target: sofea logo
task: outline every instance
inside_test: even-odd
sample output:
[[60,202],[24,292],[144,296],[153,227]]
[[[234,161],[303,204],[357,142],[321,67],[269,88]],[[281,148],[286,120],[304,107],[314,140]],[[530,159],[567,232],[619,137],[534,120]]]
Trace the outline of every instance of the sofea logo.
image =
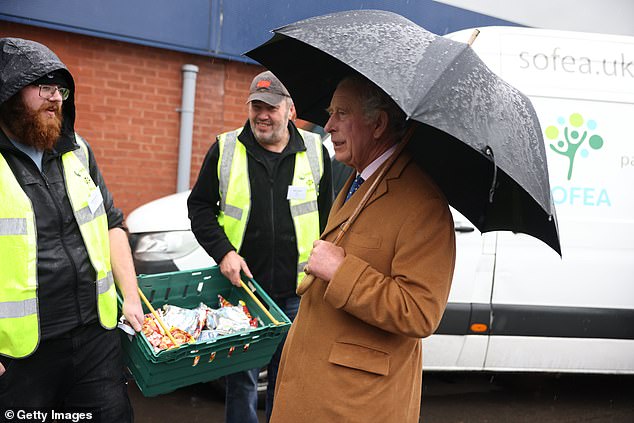
[[598,150],[602,148],[604,144],[603,138],[594,132],[597,127],[597,123],[593,120],[585,120],[581,114],[577,113],[572,113],[567,121],[563,116],[558,118],[558,125],[554,125],[548,126],[545,130],[545,135],[547,139],[551,141],[550,148],[555,152],[568,158],[569,163],[567,179],[571,181],[575,160],[578,154],[583,158],[589,157],[590,153],[588,147],[592,150]]

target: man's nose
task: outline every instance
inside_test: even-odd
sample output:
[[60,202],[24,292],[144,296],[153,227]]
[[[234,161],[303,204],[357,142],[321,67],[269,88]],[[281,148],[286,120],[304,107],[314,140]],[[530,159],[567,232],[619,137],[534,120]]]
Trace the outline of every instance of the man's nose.
[[266,110],[262,110],[258,112],[257,111],[256,117],[260,120],[268,120],[269,118],[269,112]]
[[332,120],[332,116],[330,116],[324,127],[324,129],[327,133],[331,133],[333,129],[332,126],[333,126],[331,122]]
[[59,90],[59,88],[56,88],[52,96],[48,99],[48,101],[55,102],[59,102],[63,101],[63,98],[61,93]]

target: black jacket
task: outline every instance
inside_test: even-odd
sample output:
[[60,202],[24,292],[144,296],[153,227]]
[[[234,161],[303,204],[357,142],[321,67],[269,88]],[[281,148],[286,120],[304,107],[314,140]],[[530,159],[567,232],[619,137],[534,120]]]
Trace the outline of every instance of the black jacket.
[[[66,73],[72,94],[63,104],[63,131],[52,152],[45,152],[42,161],[42,173],[30,158],[11,143],[4,132],[0,130],[0,152],[6,160],[23,190],[31,201],[35,213],[37,236],[37,258],[38,302],[41,336],[41,340],[57,337],[81,325],[97,321],[95,272],[90,261],[66,192],[60,155],[80,147],[74,141],[74,125],[75,113],[72,75]],[[0,104],[19,92],[21,88],[38,78],[55,70],[66,69],[64,65],[43,46],[41,50],[33,49],[31,44],[25,45],[18,39],[1,39],[0,44],[0,61],[4,66],[0,72]],[[102,193],[109,228],[123,227],[123,214],[113,206],[112,198],[96,165],[93,152],[89,149],[89,169],[91,177]]]
[[[266,156],[267,152],[256,142],[248,121],[237,141],[244,143],[247,151],[247,155],[251,197],[251,206],[250,215],[240,253],[253,273],[255,279],[275,301],[295,295],[298,255],[294,228],[287,197],[288,187],[292,182],[296,153],[306,149],[302,139],[293,123],[289,122],[290,141],[280,156],[276,167],[267,169]],[[211,257],[219,263],[229,251],[235,250],[217,221],[219,210],[219,197],[217,167],[219,155],[219,149],[217,141],[210,149],[205,158],[197,181],[193,188],[188,201],[189,217],[191,221],[192,230],[198,241]],[[320,184],[318,199],[318,207],[320,219],[320,231],[324,230],[333,198],[332,194],[331,167],[327,150],[323,147],[323,161],[324,171]]]

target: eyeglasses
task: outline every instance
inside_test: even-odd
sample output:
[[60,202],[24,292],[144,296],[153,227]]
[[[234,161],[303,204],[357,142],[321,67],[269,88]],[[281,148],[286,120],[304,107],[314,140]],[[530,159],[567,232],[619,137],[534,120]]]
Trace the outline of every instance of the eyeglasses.
[[58,90],[63,100],[67,100],[70,94],[70,89],[62,87],[59,87],[55,85],[38,85],[39,89],[39,96],[47,100],[51,99],[55,94]]

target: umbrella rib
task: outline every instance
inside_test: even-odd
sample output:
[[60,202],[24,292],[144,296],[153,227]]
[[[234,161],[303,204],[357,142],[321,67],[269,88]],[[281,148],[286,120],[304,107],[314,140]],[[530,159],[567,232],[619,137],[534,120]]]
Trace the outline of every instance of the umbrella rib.
[[[446,64],[442,69],[442,71],[438,71],[438,74],[441,75],[447,73],[447,69],[449,69],[464,55],[471,49],[469,45],[464,43],[446,39],[447,38],[440,36],[436,36],[442,39],[450,45],[453,44],[462,47],[459,53],[452,57],[450,61],[449,59]],[[416,92],[416,97],[421,99],[420,104],[422,100],[426,99],[429,93],[433,91],[436,86],[442,82],[442,78],[435,78],[431,84],[427,88],[421,87],[421,89]],[[409,120],[414,110],[410,112],[404,110],[407,116]]]

